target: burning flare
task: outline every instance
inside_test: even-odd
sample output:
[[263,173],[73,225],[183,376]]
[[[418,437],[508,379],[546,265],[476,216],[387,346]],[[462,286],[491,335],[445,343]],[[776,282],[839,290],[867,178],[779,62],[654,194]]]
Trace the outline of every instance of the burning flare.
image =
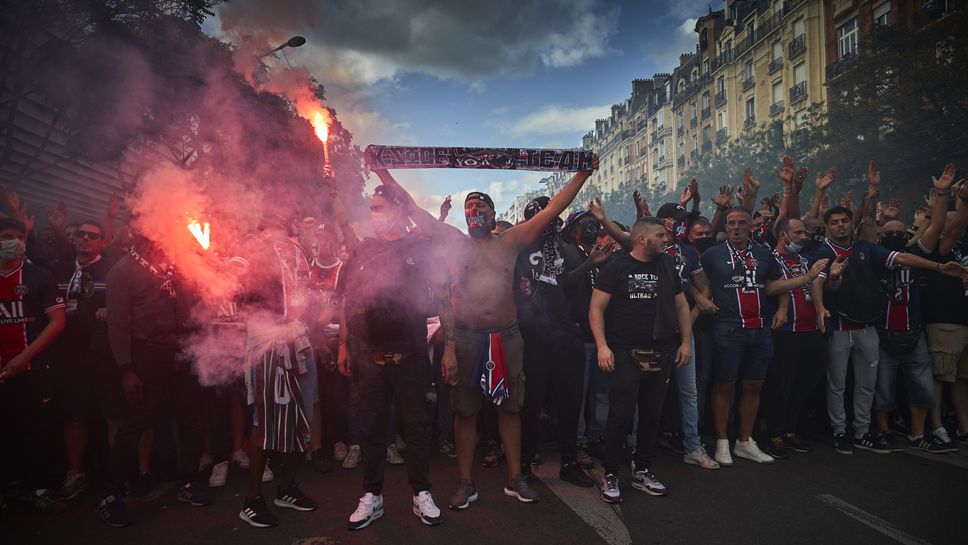
[[188,223],[188,229],[192,234],[201,247],[205,250],[208,250],[210,246],[210,226],[209,222],[201,223],[197,221],[193,220]]
[[328,140],[328,126],[322,113],[317,111],[313,113],[312,117],[310,121],[315,130],[315,133],[321,142],[326,143]]

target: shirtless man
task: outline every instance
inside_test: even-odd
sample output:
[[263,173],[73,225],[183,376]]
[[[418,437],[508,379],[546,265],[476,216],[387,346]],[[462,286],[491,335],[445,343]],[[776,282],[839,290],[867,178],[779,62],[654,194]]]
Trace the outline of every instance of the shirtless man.
[[[548,205],[529,220],[509,228],[499,235],[494,235],[495,213],[492,199],[483,192],[472,192],[466,196],[464,210],[469,236],[443,223],[426,211],[417,211],[411,199],[411,218],[419,229],[427,229],[444,249],[453,284],[452,295],[456,326],[453,342],[445,343],[456,347],[453,354],[444,353],[442,364],[447,382],[454,385],[451,401],[454,412],[459,481],[457,490],[450,500],[450,509],[465,510],[478,496],[471,473],[476,440],[476,418],[485,397],[498,407],[498,425],[508,464],[508,480],[503,493],[526,503],[535,502],[538,496],[521,471],[521,430],[520,413],[524,399],[523,342],[517,326],[516,308],[512,293],[514,264],[519,253],[537,239],[543,229],[569,206],[592,172],[583,170],[577,174]],[[383,184],[397,184],[386,170],[376,170]],[[593,161],[593,170],[598,166],[597,156]]]

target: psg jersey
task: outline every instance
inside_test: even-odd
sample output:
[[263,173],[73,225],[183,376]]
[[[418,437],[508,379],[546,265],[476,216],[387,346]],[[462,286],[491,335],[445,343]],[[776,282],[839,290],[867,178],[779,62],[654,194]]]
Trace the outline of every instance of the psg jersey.
[[26,262],[17,269],[8,273],[0,273],[0,366],[4,366],[10,359],[19,354],[34,341],[48,324],[47,312],[57,309],[63,309],[65,305],[54,278],[46,271]]
[[738,250],[727,241],[711,247],[701,257],[702,268],[706,271],[712,290],[714,304],[720,309],[713,318],[714,322],[736,326],[748,329],[758,329],[766,327],[770,322],[766,317],[771,304],[765,292],[766,281],[780,279],[782,272],[771,251],[761,245],[749,243],[744,250]]

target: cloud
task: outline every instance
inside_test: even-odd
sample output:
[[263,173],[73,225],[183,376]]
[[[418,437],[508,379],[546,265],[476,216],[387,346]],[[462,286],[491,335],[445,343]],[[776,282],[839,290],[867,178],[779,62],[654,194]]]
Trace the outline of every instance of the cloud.
[[545,105],[537,111],[515,120],[497,120],[489,122],[489,125],[495,127],[505,135],[516,138],[529,135],[548,136],[570,134],[586,131],[594,127],[596,119],[607,116],[612,105],[599,105],[579,107],[573,107],[565,105]]
[[669,16],[676,20],[680,20],[684,18],[702,16],[707,14],[709,9],[716,11],[724,9],[724,2],[721,0],[673,0],[666,2]]
[[665,37],[661,40],[650,40],[644,43],[644,47],[649,57],[661,72],[670,72],[679,65],[679,55],[683,53],[690,53],[695,52],[698,41],[698,35],[694,29],[698,18],[687,18],[676,26],[671,36]]

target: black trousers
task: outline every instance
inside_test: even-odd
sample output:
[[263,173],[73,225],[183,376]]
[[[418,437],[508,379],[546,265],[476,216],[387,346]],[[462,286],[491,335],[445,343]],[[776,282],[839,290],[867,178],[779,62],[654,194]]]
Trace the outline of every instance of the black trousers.
[[796,432],[807,398],[824,378],[827,369],[828,353],[825,337],[817,332],[783,332],[773,331],[774,357],[768,369],[763,398],[769,436],[776,437],[786,433]]
[[634,460],[637,470],[647,469],[651,466],[655,453],[661,413],[675,358],[675,346],[670,344],[661,346],[665,353],[665,362],[661,371],[641,371],[631,356],[631,347],[612,347],[615,358],[615,371],[608,376],[609,396],[609,411],[605,437],[603,466],[605,474],[618,474],[620,467],[628,467],[628,461],[623,447],[625,438],[632,424],[638,406],[638,424]]
[[553,325],[522,324],[521,330],[524,341],[524,371],[526,379],[525,400],[522,412],[522,460],[529,463],[537,451],[541,435],[541,412],[549,398],[553,403],[556,425],[557,440],[562,463],[574,463],[577,453],[577,429],[582,402],[585,358],[584,348],[579,329],[571,324]]
[[425,350],[417,348],[403,357],[398,365],[377,365],[371,361],[371,353],[364,349],[355,352],[353,370],[359,393],[361,432],[361,452],[364,469],[363,491],[378,495],[382,492],[386,460],[387,434],[392,404],[396,400],[397,416],[402,422],[403,434],[407,447],[406,459],[408,472],[408,481],[415,495],[420,492],[430,490],[429,465],[432,431],[432,417],[435,406],[426,396],[431,389],[431,367]]
[[0,487],[13,480],[20,482],[23,491],[32,491],[49,487],[52,483],[49,472],[54,457],[60,445],[56,439],[60,431],[57,407],[54,397],[54,387],[53,372],[46,366],[34,361],[31,369],[0,385],[0,435]]
[[105,485],[107,494],[117,494],[122,491],[124,482],[132,473],[136,466],[138,445],[143,432],[152,427],[159,418],[168,410],[177,427],[179,436],[179,473],[189,480],[199,480],[198,465],[200,456],[203,425],[202,414],[203,391],[188,362],[177,358],[178,348],[152,345],[139,340],[133,340],[132,347],[133,368],[143,383],[143,400],[126,402],[123,411],[123,420],[110,453],[108,476]]

